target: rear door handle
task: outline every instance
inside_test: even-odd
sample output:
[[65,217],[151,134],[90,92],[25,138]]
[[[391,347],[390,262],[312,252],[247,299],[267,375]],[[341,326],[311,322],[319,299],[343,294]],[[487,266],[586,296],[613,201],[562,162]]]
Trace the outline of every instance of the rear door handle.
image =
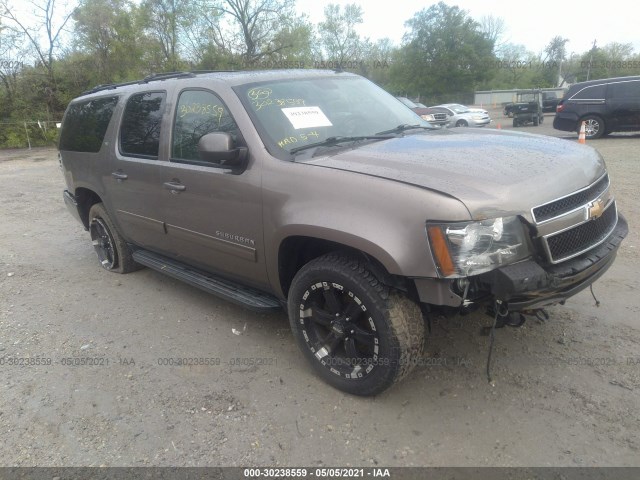
[[116,171],[111,173],[112,177],[120,181],[126,180],[128,177],[128,175],[120,171]]
[[173,193],[178,193],[186,190],[186,186],[182,184],[174,182],[166,182],[163,184],[164,188],[165,188],[169,190]]

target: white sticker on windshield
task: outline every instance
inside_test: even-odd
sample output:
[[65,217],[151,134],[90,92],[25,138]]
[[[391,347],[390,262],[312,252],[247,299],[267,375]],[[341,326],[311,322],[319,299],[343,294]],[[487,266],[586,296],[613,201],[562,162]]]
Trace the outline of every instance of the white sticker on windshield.
[[282,111],[295,129],[311,128],[329,126],[333,125],[319,107],[308,106],[310,107],[304,107],[282,108]]

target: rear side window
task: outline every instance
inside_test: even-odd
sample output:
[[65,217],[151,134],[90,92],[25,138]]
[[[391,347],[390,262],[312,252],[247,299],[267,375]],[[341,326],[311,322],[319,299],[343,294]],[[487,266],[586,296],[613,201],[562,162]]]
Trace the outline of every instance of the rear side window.
[[625,82],[613,83],[609,85],[609,98],[622,98],[627,99],[631,98],[640,99],[640,81],[629,81]]
[[99,151],[102,145],[104,137],[119,97],[107,97],[71,104],[68,108],[65,116],[60,138],[59,149],[65,151],[74,151],[95,153]]
[[585,87],[581,89],[569,98],[577,100],[603,100],[605,97],[605,84],[596,85]]
[[164,111],[166,92],[147,92],[133,95],[129,99],[125,108],[120,129],[120,150],[122,154],[147,158],[158,158],[161,122]]

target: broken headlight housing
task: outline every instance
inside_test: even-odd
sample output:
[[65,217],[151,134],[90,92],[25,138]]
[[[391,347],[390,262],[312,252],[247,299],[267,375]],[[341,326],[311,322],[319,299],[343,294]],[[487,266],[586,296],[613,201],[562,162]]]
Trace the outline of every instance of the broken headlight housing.
[[452,278],[466,277],[486,272],[502,266],[516,262],[526,258],[530,255],[526,234],[522,223],[517,216],[512,216],[471,222],[441,223],[427,223],[427,231],[432,252],[437,265],[440,276]]

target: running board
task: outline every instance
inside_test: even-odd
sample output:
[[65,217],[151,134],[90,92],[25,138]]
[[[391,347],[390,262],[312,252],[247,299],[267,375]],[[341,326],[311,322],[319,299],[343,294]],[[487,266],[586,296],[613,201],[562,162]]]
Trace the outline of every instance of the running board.
[[222,298],[255,311],[261,312],[278,310],[282,309],[282,305],[276,297],[253,288],[244,286],[240,284],[199,270],[179,262],[145,250],[136,250],[133,254],[133,259],[138,263]]

